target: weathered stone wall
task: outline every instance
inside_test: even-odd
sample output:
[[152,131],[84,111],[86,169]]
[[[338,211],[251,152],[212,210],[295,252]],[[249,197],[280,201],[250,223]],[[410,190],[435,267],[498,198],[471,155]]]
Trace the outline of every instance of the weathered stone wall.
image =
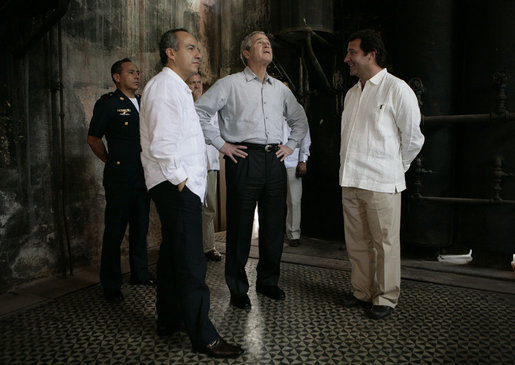
[[[64,232],[68,228],[74,266],[98,262],[101,244],[105,201],[102,180],[103,165],[91,152],[86,142],[87,132],[95,101],[103,94],[115,88],[109,75],[112,62],[128,56],[139,66],[142,73],[142,86],[161,69],[157,48],[157,44],[162,33],[171,28],[184,27],[199,39],[203,58],[201,69],[208,83],[242,68],[238,60],[239,43],[243,35],[252,29],[268,27],[268,0],[236,0],[232,1],[210,0],[126,0],[122,1],[72,0],[60,26],[56,25],[22,58],[2,58],[2,84],[6,87],[0,112],[6,118],[9,131],[0,132],[7,156],[0,166],[0,292],[4,292],[14,285],[39,277],[63,273],[69,259]],[[153,209],[149,237],[149,247],[159,245],[160,235],[158,217]],[[62,106],[60,102],[60,92],[56,86],[60,80],[62,87]],[[59,36],[62,40],[62,53],[59,52]],[[64,137],[61,142],[61,116]],[[62,76],[58,71],[62,61]]]

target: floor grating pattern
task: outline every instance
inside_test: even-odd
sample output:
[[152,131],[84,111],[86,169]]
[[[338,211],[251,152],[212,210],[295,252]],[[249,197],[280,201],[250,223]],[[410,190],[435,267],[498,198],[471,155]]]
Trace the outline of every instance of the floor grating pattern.
[[[208,263],[208,281],[211,291],[211,317],[222,336],[230,341],[242,344],[247,351],[241,358],[234,360],[211,360],[208,356],[191,353],[189,340],[185,334],[177,334],[167,339],[160,339],[155,333],[155,289],[124,285],[125,301],[122,305],[112,305],[104,302],[100,285],[84,289],[39,306],[8,317],[0,321],[0,364],[205,364],[214,363],[243,364],[515,364],[515,296],[411,281],[402,281],[403,288],[399,305],[390,318],[380,321],[369,320],[360,309],[345,309],[340,304],[342,296],[350,289],[349,273],[345,271],[282,263],[281,285],[288,295],[284,302],[276,302],[255,293],[253,284],[249,293],[252,303],[252,310],[247,312],[228,306],[228,291],[223,278],[223,263]],[[255,281],[256,260],[250,259],[247,267],[250,283]]]

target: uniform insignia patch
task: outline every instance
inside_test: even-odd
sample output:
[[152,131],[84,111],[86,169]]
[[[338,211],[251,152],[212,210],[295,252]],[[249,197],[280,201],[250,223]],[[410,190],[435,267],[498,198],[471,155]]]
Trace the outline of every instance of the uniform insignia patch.
[[126,116],[130,115],[130,109],[126,108],[127,109],[117,109],[117,112],[120,114],[118,115]]

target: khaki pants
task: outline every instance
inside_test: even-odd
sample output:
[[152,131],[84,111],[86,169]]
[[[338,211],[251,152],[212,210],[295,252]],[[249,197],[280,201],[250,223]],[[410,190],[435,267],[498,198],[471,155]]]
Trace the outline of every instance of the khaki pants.
[[202,219],[203,241],[203,247],[205,253],[210,251],[214,249],[215,240],[214,229],[214,219],[216,215],[217,197],[217,170],[209,170],[207,176],[207,180],[205,204],[202,208]]
[[370,301],[375,305],[384,305],[393,307],[397,305],[400,292],[400,227],[401,193],[383,193],[354,188],[343,187],[342,196],[346,245],[352,269],[351,280],[355,297],[361,300]]
[[286,201],[287,205],[286,228],[286,237],[289,239],[300,239],[301,232],[300,228],[301,220],[301,208],[302,186],[302,178],[296,177],[296,167],[291,168],[287,168],[287,197]]

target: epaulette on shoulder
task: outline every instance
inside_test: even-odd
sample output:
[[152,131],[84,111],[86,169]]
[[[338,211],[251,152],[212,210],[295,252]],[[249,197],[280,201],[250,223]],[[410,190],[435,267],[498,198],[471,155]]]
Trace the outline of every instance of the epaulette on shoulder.
[[108,92],[110,93],[103,94],[101,97],[102,100],[106,100],[112,97],[114,93],[115,92]]

